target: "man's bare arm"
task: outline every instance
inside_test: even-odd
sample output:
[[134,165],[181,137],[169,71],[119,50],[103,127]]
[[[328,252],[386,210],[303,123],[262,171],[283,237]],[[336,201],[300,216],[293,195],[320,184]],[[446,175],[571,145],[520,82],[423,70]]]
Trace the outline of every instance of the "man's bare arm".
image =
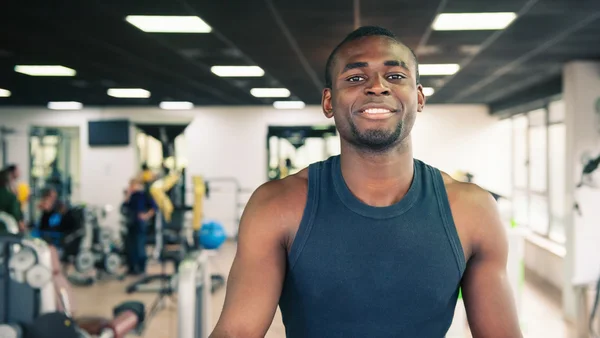
[[285,274],[286,258],[286,250],[284,244],[285,232],[283,224],[281,204],[278,200],[282,192],[281,182],[274,181],[261,186],[253,195],[248,203],[239,226],[238,245],[237,252],[228,278],[225,302],[222,312],[216,327],[210,337],[214,338],[253,337],[264,337],[270,326],[274,317],[277,307]]
[[508,243],[506,231],[498,212],[496,202],[488,192],[474,185],[467,185],[461,205],[460,218],[469,223],[474,235],[473,255],[469,261],[462,281],[463,297],[471,331],[474,338],[484,337],[489,338],[521,338],[522,334],[520,328],[513,293],[506,274],[508,250]]

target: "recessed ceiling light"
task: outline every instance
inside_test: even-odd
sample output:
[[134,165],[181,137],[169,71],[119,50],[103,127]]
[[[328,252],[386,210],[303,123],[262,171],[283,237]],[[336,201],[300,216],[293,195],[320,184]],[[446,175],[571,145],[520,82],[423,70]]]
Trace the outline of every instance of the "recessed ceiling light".
[[470,30],[500,30],[505,28],[517,17],[516,13],[508,12],[491,12],[487,13],[443,13],[438,15],[432,24],[432,28],[437,31]]
[[53,110],[79,110],[83,107],[82,103],[73,101],[65,101],[61,102],[49,102],[47,108]]
[[263,69],[257,66],[211,66],[211,71],[215,74],[221,77],[259,77],[264,76],[265,73]]
[[110,96],[117,98],[149,98],[150,96],[150,92],[146,90],[139,88],[110,88],[112,89],[108,89],[107,94]]
[[253,96],[261,98],[278,97],[289,97],[291,94],[289,90],[285,88],[254,88],[250,91]]
[[213,29],[200,18],[196,16],[155,16],[133,15],[126,16],[126,21],[145,32],[152,33],[210,33]]
[[460,68],[459,64],[419,64],[419,74],[424,76],[431,75],[451,75],[457,72]]
[[273,104],[274,108],[279,109],[302,109],[305,107],[305,103],[301,101],[275,101]]
[[32,76],[76,76],[76,71],[70,68],[58,65],[17,65],[14,69],[16,72]]
[[159,104],[161,109],[170,110],[188,110],[193,108],[194,107],[193,103],[185,101],[164,101]]
[[430,87],[423,87],[423,93],[425,96],[429,96],[433,95],[435,91],[434,88]]
[[11,92],[9,90],[3,89],[0,88],[0,97],[9,97],[11,96]]

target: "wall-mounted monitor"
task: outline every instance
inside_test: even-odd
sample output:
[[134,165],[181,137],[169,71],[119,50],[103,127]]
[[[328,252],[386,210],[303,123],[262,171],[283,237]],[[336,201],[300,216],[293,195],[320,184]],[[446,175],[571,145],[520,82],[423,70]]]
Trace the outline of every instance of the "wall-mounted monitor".
[[126,119],[119,120],[104,120],[88,121],[88,143],[90,147],[107,146],[128,146],[130,143],[130,121]]

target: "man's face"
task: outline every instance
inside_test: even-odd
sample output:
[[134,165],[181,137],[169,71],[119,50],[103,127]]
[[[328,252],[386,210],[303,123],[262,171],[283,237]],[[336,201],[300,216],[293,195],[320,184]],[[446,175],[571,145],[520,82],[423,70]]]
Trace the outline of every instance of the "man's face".
[[39,203],[39,208],[44,211],[51,211],[54,206],[57,199],[57,194],[56,192],[52,192],[47,196],[41,199]]
[[17,167],[12,171],[11,176],[11,178],[14,180],[18,179],[20,176],[20,172],[18,167]]
[[425,100],[421,85],[416,85],[416,67],[410,49],[386,37],[372,36],[353,41],[345,45],[339,50],[332,68],[332,90],[325,89],[323,93],[323,109],[328,118],[334,117],[337,128],[342,138],[357,148],[371,152],[383,152],[400,143],[409,136],[415,121],[416,113],[422,111]]

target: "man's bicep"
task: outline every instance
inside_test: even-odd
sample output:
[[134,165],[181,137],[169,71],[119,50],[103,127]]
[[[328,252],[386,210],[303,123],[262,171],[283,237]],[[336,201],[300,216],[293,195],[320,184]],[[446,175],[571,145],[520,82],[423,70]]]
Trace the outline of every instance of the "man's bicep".
[[277,222],[276,212],[268,207],[270,203],[266,200],[263,206],[255,198],[254,203],[250,202],[241,220],[236,255],[228,277],[225,303],[215,331],[211,337],[228,337],[233,336],[256,337],[264,337],[273,320],[277,307],[285,274],[286,251],[283,245],[281,226]]
[[470,328],[474,338],[483,337],[505,337],[509,338],[522,336],[519,326],[513,291],[507,276],[508,245],[506,231],[497,212],[496,203],[489,201],[482,202],[484,208],[477,208],[481,216],[475,217],[483,223],[478,225],[483,229],[480,233],[479,239],[473,256],[469,262],[462,283],[463,297]]

